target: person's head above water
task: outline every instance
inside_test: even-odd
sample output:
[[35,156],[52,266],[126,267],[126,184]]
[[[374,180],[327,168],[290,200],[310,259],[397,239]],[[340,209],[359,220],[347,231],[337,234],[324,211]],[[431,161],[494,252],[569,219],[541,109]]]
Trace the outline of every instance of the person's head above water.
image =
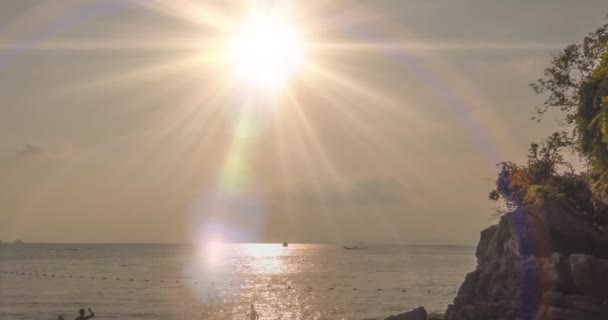
[[85,311],[84,309],[80,309],[79,312],[79,313],[82,317],[83,315],[84,317]]
[[64,320],[64,317],[61,315],[59,315],[58,318],[58,320]]

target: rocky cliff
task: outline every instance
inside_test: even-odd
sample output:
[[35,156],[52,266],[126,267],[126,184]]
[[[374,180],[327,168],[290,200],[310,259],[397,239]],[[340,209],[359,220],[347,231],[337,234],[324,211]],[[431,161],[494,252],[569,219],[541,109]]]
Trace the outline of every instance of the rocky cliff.
[[467,275],[452,305],[447,308],[445,320],[581,320],[608,320],[608,236],[597,229],[570,204],[563,201],[549,201],[542,204],[527,207],[505,214],[497,224],[482,231],[476,254],[478,261],[476,269]]

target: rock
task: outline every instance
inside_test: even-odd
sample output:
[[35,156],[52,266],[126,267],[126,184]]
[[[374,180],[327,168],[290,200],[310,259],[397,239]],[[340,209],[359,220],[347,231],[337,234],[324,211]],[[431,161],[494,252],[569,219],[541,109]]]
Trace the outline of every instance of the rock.
[[570,309],[578,310],[592,314],[604,315],[608,315],[608,305],[604,300],[600,298],[581,295],[568,295],[555,291],[551,291],[544,294],[542,301],[543,304],[547,306],[555,306]]
[[457,295],[454,300],[454,305],[463,305],[472,303],[474,300],[474,295],[478,280],[480,272],[479,270],[475,270],[475,271],[468,273],[465,278],[464,282],[459,289]]
[[554,307],[550,306],[543,306],[538,314],[534,320],[543,320],[547,319],[554,320],[606,320],[606,314],[592,314],[587,312],[574,309],[570,309]]
[[608,259],[599,259],[595,257],[587,255],[575,254],[576,255],[571,255],[569,260],[574,290],[577,292],[589,295],[608,299]]
[[387,318],[384,320],[427,320],[428,316],[428,314],[424,307],[420,307],[416,308],[411,311],[403,313],[398,315],[394,315]]
[[594,227],[583,215],[565,201],[548,201],[542,204],[527,207],[505,214],[497,224],[482,231],[476,251],[477,268],[467,275],[452,305],[448,306],[444,320],[479,320],[486,319],[517,320],[600,319],[608,319],[608,262],[608,235]]

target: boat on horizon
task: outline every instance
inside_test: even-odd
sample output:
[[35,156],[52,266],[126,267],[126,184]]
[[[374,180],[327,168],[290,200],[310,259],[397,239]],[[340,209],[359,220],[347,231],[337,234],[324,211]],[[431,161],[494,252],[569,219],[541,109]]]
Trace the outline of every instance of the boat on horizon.
[[367,247],[361,246],[344,246],[343,248],[346,250],[363,250],[367,249]]
[[282,247],[288,247],[288,243],[285,241],[284,243],[283,241]]

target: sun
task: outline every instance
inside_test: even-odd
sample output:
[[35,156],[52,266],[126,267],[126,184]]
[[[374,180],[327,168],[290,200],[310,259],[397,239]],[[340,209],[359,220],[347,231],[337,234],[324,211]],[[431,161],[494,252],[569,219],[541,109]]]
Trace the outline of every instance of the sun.
[[295,74],[299,72],[304,64],[306,56],[306,44],[302,32],[295,24],[291,23],[284,17],[267,14],[257,13],[251,15],[240,24],[229,38],[227,53],[228,61],[234,75],[240,80],[261,89],[276,90],[284,87]]

